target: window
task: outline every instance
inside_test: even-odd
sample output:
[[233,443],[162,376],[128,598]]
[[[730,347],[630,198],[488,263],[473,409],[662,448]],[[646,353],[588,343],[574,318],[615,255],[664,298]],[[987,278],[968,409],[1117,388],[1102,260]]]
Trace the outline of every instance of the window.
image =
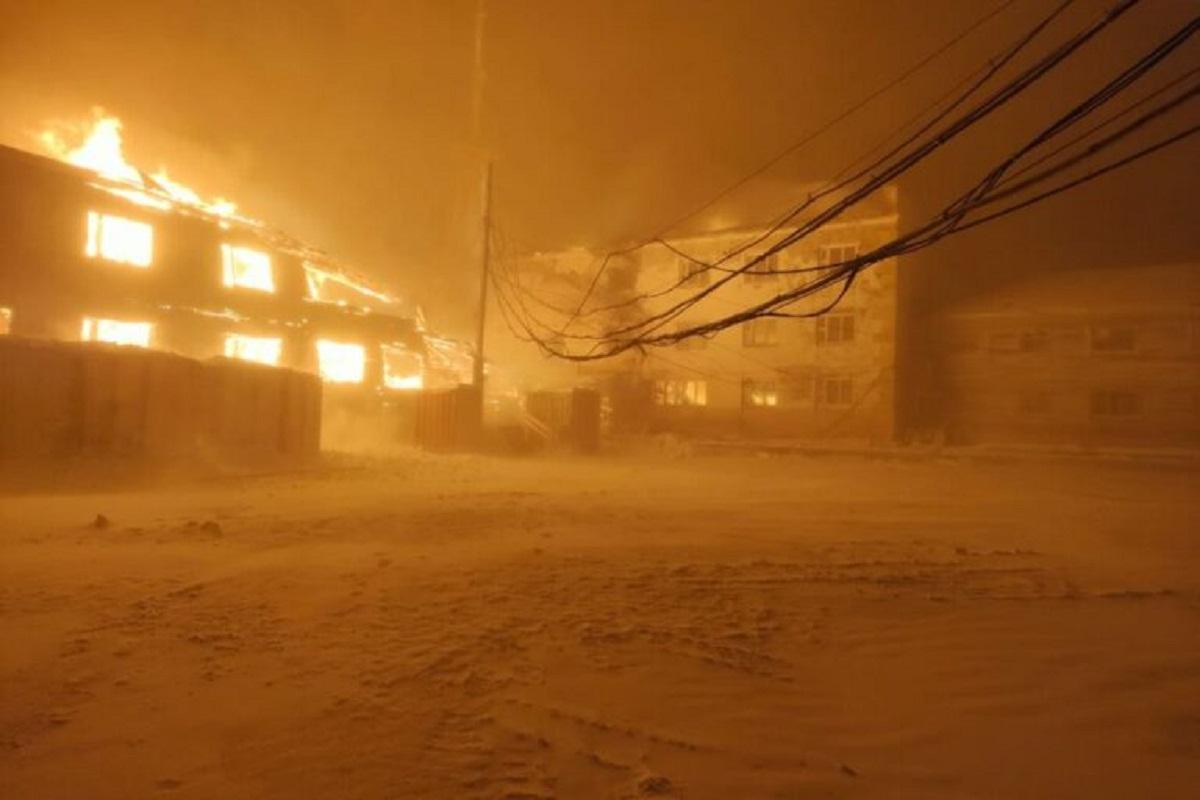
[[816,382],[814,376],[810,374],[805,374],[797,375],[793,374],[786,380],[786,386],[789,397],[798,400],[813,400],[814,386]]
[[852,382],[851,378],[827,377],[822,380],[818,397],[819,402],[827,406],[849,406],[852,401]]
[[1091,392],[1091,412],[1092,416],[1109,417],[1120,417],[1136,415],[1140,412],[1141,405],[1139,395],[1129,391],[1099,390]]
[[703,380],[681,379],[658,380],[655,385],[655,404],[666,406],[707,406],[707,383]]
[[1092,350],[1098,352],[1132,352],[1135,348],[1135,332],[1133,327],[1129,326],[1099,325],[1092,327],[1091,332]]
[[742,342],[744,347],[758,347],[771,346],[779,344],[779,331],[778,320],[774,318],[760,318],[747,321],[742,326]]
[[832,344],[853,341],[855,329],[855,317],[851,314],[829,314],[821,316],[816,319],[816,341],[818,345]]
[[745,405],[753,407],[776,407],[779,403],[779,394],[777,382],[770,380],[763,380],[745,379],[743,383],[743,396]]
[[710,281],[710,273],[705,265],[681,256],[678,260],[679,279],[682,284],[694,286],[707,286]]
[[11,332],[13,312],[11,308],[5,307],[0,307],[0,335],[7,335]]
[[85,317],[82,324],[81,339],[85,341],[144,347],[149,347],[153,328],[152,323],[140,321],[120,321],[120,320]]
[[148,224],[113,215],[90,211],[87,214],[87,236],[85,255],[89,258],[94,258],[146,268],[151,264],[153,247],[153,228]]
[[224,353],[226,357],[275,366],[279,364],[282,348],[282,339],[272,337],[256,337],[237,334],[227,334],[225,340]]
[[275,292],[271,261],[269,255],[261,251],[239,246],[225,244],[221,246],[224,285],[228,287],[239,287],[268,292]]
[[381,350],[383,365],[383,383],[386,388],[398,390],[417,390],[423,388],[423,361],[421,355],[401,345],[382,345]]
[[362,383],[365,375],[365,349],[362,345],[325,340],[317,340],[319,374],[323,380],[333,383]]
[[833,244],[820,247],[818,251],[818,263],[822,266],[840,265],[857,257],[859,250],[859,243],[850,243],[846,244]]
[[[778,254],[772,253],[743,273],[747,284],[757,284],[773,281],[778,278]],[[757,256],[748,256],[746,260],[751,260]]]

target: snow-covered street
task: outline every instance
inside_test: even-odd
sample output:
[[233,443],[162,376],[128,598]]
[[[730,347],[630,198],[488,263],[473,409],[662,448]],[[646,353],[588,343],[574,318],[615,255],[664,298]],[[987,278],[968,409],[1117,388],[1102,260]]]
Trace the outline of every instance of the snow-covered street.
[[1195,473],[1128,466],[934,460],[899,463],[845,457],[520,459],[413,456],[345,461],[303,474],[217,479],[101,494],[9,495],[0,500],[0,795],[7,798],[568,798],[653,797],[1124,798],[1179,797],[1178,787],[1200,785],[1200,586]]

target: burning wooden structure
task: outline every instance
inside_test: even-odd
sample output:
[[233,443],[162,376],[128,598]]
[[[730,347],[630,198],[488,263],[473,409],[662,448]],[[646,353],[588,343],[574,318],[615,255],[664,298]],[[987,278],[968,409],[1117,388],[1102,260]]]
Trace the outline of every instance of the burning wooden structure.
[[225,358],[319,374],[326,387],[326,404],[356,412],[377,411],[399,395],[426,387],[451,386],[469,378],[470,356],[461,344],[426,332],[418,314],[404,314],[399,300],[336,263],[325,254],[263,224],[240,215],[227,203],[208,203],[163,175],[149,176],[123,163],[116,139],[116,168],[58,160],[0,146],[0,334],[72,342],[101,342],[165,351],[198,359]]

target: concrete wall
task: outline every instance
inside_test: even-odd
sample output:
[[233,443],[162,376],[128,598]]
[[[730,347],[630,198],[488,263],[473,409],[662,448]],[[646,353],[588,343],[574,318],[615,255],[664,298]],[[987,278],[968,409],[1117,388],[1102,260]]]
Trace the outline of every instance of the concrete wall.
[[83,455],[116,455],[160,458],[187,457],[203,449],[248,456],[307,455],[318,451],[321,411],[321,386],[316,376],[224,359],[205,362],[140,348],[34,340],[0,336],[0,458],[50,458]]

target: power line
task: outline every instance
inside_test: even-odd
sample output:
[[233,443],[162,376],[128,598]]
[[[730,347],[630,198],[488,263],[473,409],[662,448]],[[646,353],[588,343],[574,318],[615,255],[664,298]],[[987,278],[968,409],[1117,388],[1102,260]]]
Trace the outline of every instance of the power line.
[[606,253],[594,276],[567,326],[581,312],[598,284],[612,257],[632,252],[654,242],[675,227],[703,211],[750,181],[766,172],[782,161],[902,83],[958,44],[979,28],[1014,4],[1017,0],[1004,0],[998,6],[974,21],[956,35],[887,83],[877,89],[815,130],[806,134],[757,168],[715,194],[703,203],[675,219],[635,245]]
[[[816,316],[835,306],[861,270],[885,258],[927,247],[944,237],[1036,203],[1147,156],[1196,133],[1195,128],[1173,135],[1076,179],[983,218],[969,221],[968,216],[979,208],[1037,184],[1119,142],[1149,122],[1175,109],[1195,91],[1168,100],[1117,132],[1063,162],[1012,188],[1004,176],[1020,159],[1071,128],[1111,100],[1160,63],[1196,32],[1200,18],[1194,19],[1019,148],[929,223],[864,255],[834,267],[802,286],[720,320],[670,333],[655,333],[666,323],[713,291],[715,286],[695,294],[665,312],[647,317],[631,326],[609,330],[600,337],[586,337],[605,347],[578,355],[551,348],[553,354],[576,361],[610,356],[635,347],[669,343],[690,336],[707,334],[758,316]],[[1006,86],[883,172],[888,177],[908,168],[948,140],[999,107],[1055,67],[1136,4],[1137,0],[1126,0],[1112,7],[1099,21],[1067,41]],[[838,285],[842,286],[832,301],[813,311],[799,313],[786,310],[792,303]],[[827,211],[760,255],[758,261],[803,237],[832,218]],[[841,202],[847,207],[878,188],[879,175]],[[753,260],[719,282],[724,283],[752,266]],[[1128,108],[1090,130],[1095,131],[1128,112]],[[531,338],[545,348],[545,342],[534,334]],[[1148,98],[1144,98],[1133,105],[1142,105]],[[523,321],[522,328],[533,334]]]

